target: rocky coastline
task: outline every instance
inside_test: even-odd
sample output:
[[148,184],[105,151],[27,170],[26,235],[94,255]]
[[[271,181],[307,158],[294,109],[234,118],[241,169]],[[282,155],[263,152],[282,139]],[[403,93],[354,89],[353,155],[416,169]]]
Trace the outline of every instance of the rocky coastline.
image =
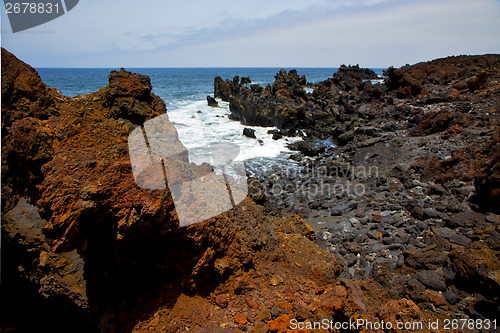
[[[223,215],[180,229],[170,191],[141,190],[134,182],[126,142],[131,131],[145,121],[167,112],[165,102],[153,94],[149,77],[124,70],[110,72],[108,85],[96,92],[69,98],[44,84],[35,70],[2,48],[2,282],[0,292],[0,328],[19,332],[38,330],[86,332],[286,332],[292,322],[313,323],[324,319],[339,323],[359,320],[375,323],[417,322],[424,323],[456,319],[492,320],[500,317],[500,200],[499,149],[500,55],[452,57],[395,69],[389,68],[382,83],[374,72],[355,66],[343,66],[329,79],[313,86],[294,70],[277,72],[274,84],[263,87],[251,83],[251,78],[214,79],[214,97],[206,100],[216,107],[216,97],[230,103],[231,118],[248,125],[277,126],[272,137],[303,136],[294,146],[299,169],[269,171],[249,180],[250,197]],[[366,327],[338,331],[373,331]]]
[[290,146],[300,153],[291,157],[300,162],[300,170],[275,170],[261,174],[255,181],[270,206],[284,214],[297,213],[316,231],[317,242],[321,247],[338,256],[344,268],[340,277],[359,280],[373,279],[389,291],[392,296],[410,299],[421,307],[455,318],[499,318],[499,285],[496,277],[499,267],[500,178],[498,161],[500,157],[499,97],[500,55],[452,57],[386,71],[384,83],[371,83],[377,76],[371,70],[343,66],[329,79],[316,85],[312,93],[307,94],[304,88],[310,85],[294,71],[277,73],[273,86],[248,88],[235,84],[237,80],[223,82],[220,78],[215,78],[215,95],[229,102],[233,118],[251,125],[277,125],[280,134],[301,133],[305,139]]

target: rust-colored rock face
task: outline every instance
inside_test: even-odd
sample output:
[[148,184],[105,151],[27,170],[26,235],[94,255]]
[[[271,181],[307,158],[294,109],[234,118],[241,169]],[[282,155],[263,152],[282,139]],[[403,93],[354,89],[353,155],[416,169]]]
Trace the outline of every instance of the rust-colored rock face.
[[430,113],[425,114],[415,127],[413,127],[410,133],[415,136],[424,135],[428,135],[444,131],[449,127],[454,118],[453,113],[445,110],[441,111]]
[[[120,261],[115,252],[128,240],[141,234],[146,239],[155,233],[164,234],[176,228],[176,219],[170,194],[166,191],[143,191],[136,186],[131,170],[127,142],[128,135],[135,126],[132,121],[144,120],[166,113],[165,103],[152,93],[148,77],[124,71],[110,73],[110,85],[93,94],[80,96],[70,99],[43,84],[35,70],[2,49],[2,198],[2,215],[9,217],[2,225],[9,230],[17,230],[23,214],[16,211],[33,210],[38,221],[40,240],[33,248],[24,248],[40,258],[23,267],[23,274],[43,290],[42,294],[49,298],[66,297],[81,309],[88,309],[94,300],[87,295],[104,290],[113,284],[113,279],[104,276],[131,269],[126,260]],[[126,113],[115,111],[116,107],[125,98],[130,98],[131,106]],[[73,269],[71,265],[78,267],[78,278],[61,272]],[[13,251],[19,246],[12,242]],[[107,264],[109,272],[103,270]]]
[[13,121],[26,117],[32,117],[42,119],[46,119],[52,114],[56,114],[57,112],[54,107],[54,96],[53,98],[54,89],[50,88],[43,84],[38,74],[33,68],[17,59],[14,55],[2,48],[1,54],[2,60],[2,127],[11,125]]

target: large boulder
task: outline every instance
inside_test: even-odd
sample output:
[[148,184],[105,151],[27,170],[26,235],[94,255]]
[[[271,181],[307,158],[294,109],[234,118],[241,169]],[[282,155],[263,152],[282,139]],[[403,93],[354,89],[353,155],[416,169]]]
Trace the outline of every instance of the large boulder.
[[421,117],[416,126],[411,129],[409,133],[413,136],[421,136],[428,135],[444,131],[449,128],[453,121],[455,117],[453,113],[449,111],[445,110],[440,110],[440,111],[428,113]]
[[256,138],[255,134],[255,130],[253,129],[248,128],[244,128],[243,133],[243,135],[249,138]]
[[140,101],[147,101],[149,98],[152,90],[152,86],[149,77],[145,75],[129,72],[122,68],[118,71],[111,71],[108,78],[109,83],[106,89],[106,97],[109,101],[111,105],[116,98],[125,97],[131,97]]
[[149,76],[130,72],[121,67],[120,71],[112,71],[109,76],[109,83],[104,89],[104,94],[106,101],[105,105],[109,110],[109,117],[116,119],[122,118],[128,120],[134,124],[141,124],[146,120],[165,112],[165,104],[160,99],[155,98],[151,95],[152,87]]
[[218,102],[217,103],[216,99],[209,95],[209,96],[206,97],[208,106],[213,107],[219,107]]
[[471,292],[477,292],[481,293],[488,298],[493,298],[498,296],[500,291],[500,261],[492,250],[478,242],[470,243],[465,249],[458,249],[450,252],[449,256],[456,274],[455,279],[456,284]]
[[406,98],[412,96],[416,96],[425,92],[422,82],[414,77],[409,73],[403,69],[398,69],[391,67],[384,72],[387,77],[386,82],[387,88],[391,91],[395,91],[399,99],[400,98]]

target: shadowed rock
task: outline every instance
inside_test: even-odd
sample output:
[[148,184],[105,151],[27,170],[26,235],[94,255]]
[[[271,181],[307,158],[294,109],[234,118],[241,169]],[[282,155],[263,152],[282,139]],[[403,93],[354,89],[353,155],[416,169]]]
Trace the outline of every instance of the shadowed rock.
[[208,106],[213,107],[219,107],[218,103],[215,98],[214,98],[211,96],[207,96],[206,98],[207,100]]

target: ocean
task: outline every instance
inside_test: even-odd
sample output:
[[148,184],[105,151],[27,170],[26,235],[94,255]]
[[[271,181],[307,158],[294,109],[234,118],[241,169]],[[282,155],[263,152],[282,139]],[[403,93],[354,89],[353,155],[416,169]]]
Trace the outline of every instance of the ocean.
[[[207,105],[206,97],[213,94],[214,88],[213,83],[216,76],[231,80],[236,75],[250,77],[251,81],[262,86],[273,83],[275,75],[281,68],[127,68],[128,71],[149,75],[153,88],[153,92],[165,101],[169,118],[176,126],[180,139],[189,152],[191,158],[196,161],[196,155],[202,147],[214,142],[229,142],[240,146],[240,153],[236,160],[245,161],[246,168],[249,175],[265,172],[279,166],[289,165],[293,167],[294,162],[288,158],[292,152],[287,148],[288,144],[298,140],[298,138],[285,138],[278,140],[273,140],[271,135],[267,133],[271,128],[245,126],[236,121],[231,120],[226,116],[230,113],[228,103],[219,101],[220,108],[212,108]],[[96,91],[107,84],[110,71],[119,69],[107,68],[36,68],[44,83],[59,90],[64,95],[71,97]],[[336,72],[337,68],[296,68],[299,75],[305,75],[308,82],[313,83],[318,83],[332,76]],[[244,127],[249,127],[255,130],[256,139],[248,138],[242,135]],[[382,74],[383,69],[374,69],[375,73]],[[284,68],[288,71],[292,68]]]

